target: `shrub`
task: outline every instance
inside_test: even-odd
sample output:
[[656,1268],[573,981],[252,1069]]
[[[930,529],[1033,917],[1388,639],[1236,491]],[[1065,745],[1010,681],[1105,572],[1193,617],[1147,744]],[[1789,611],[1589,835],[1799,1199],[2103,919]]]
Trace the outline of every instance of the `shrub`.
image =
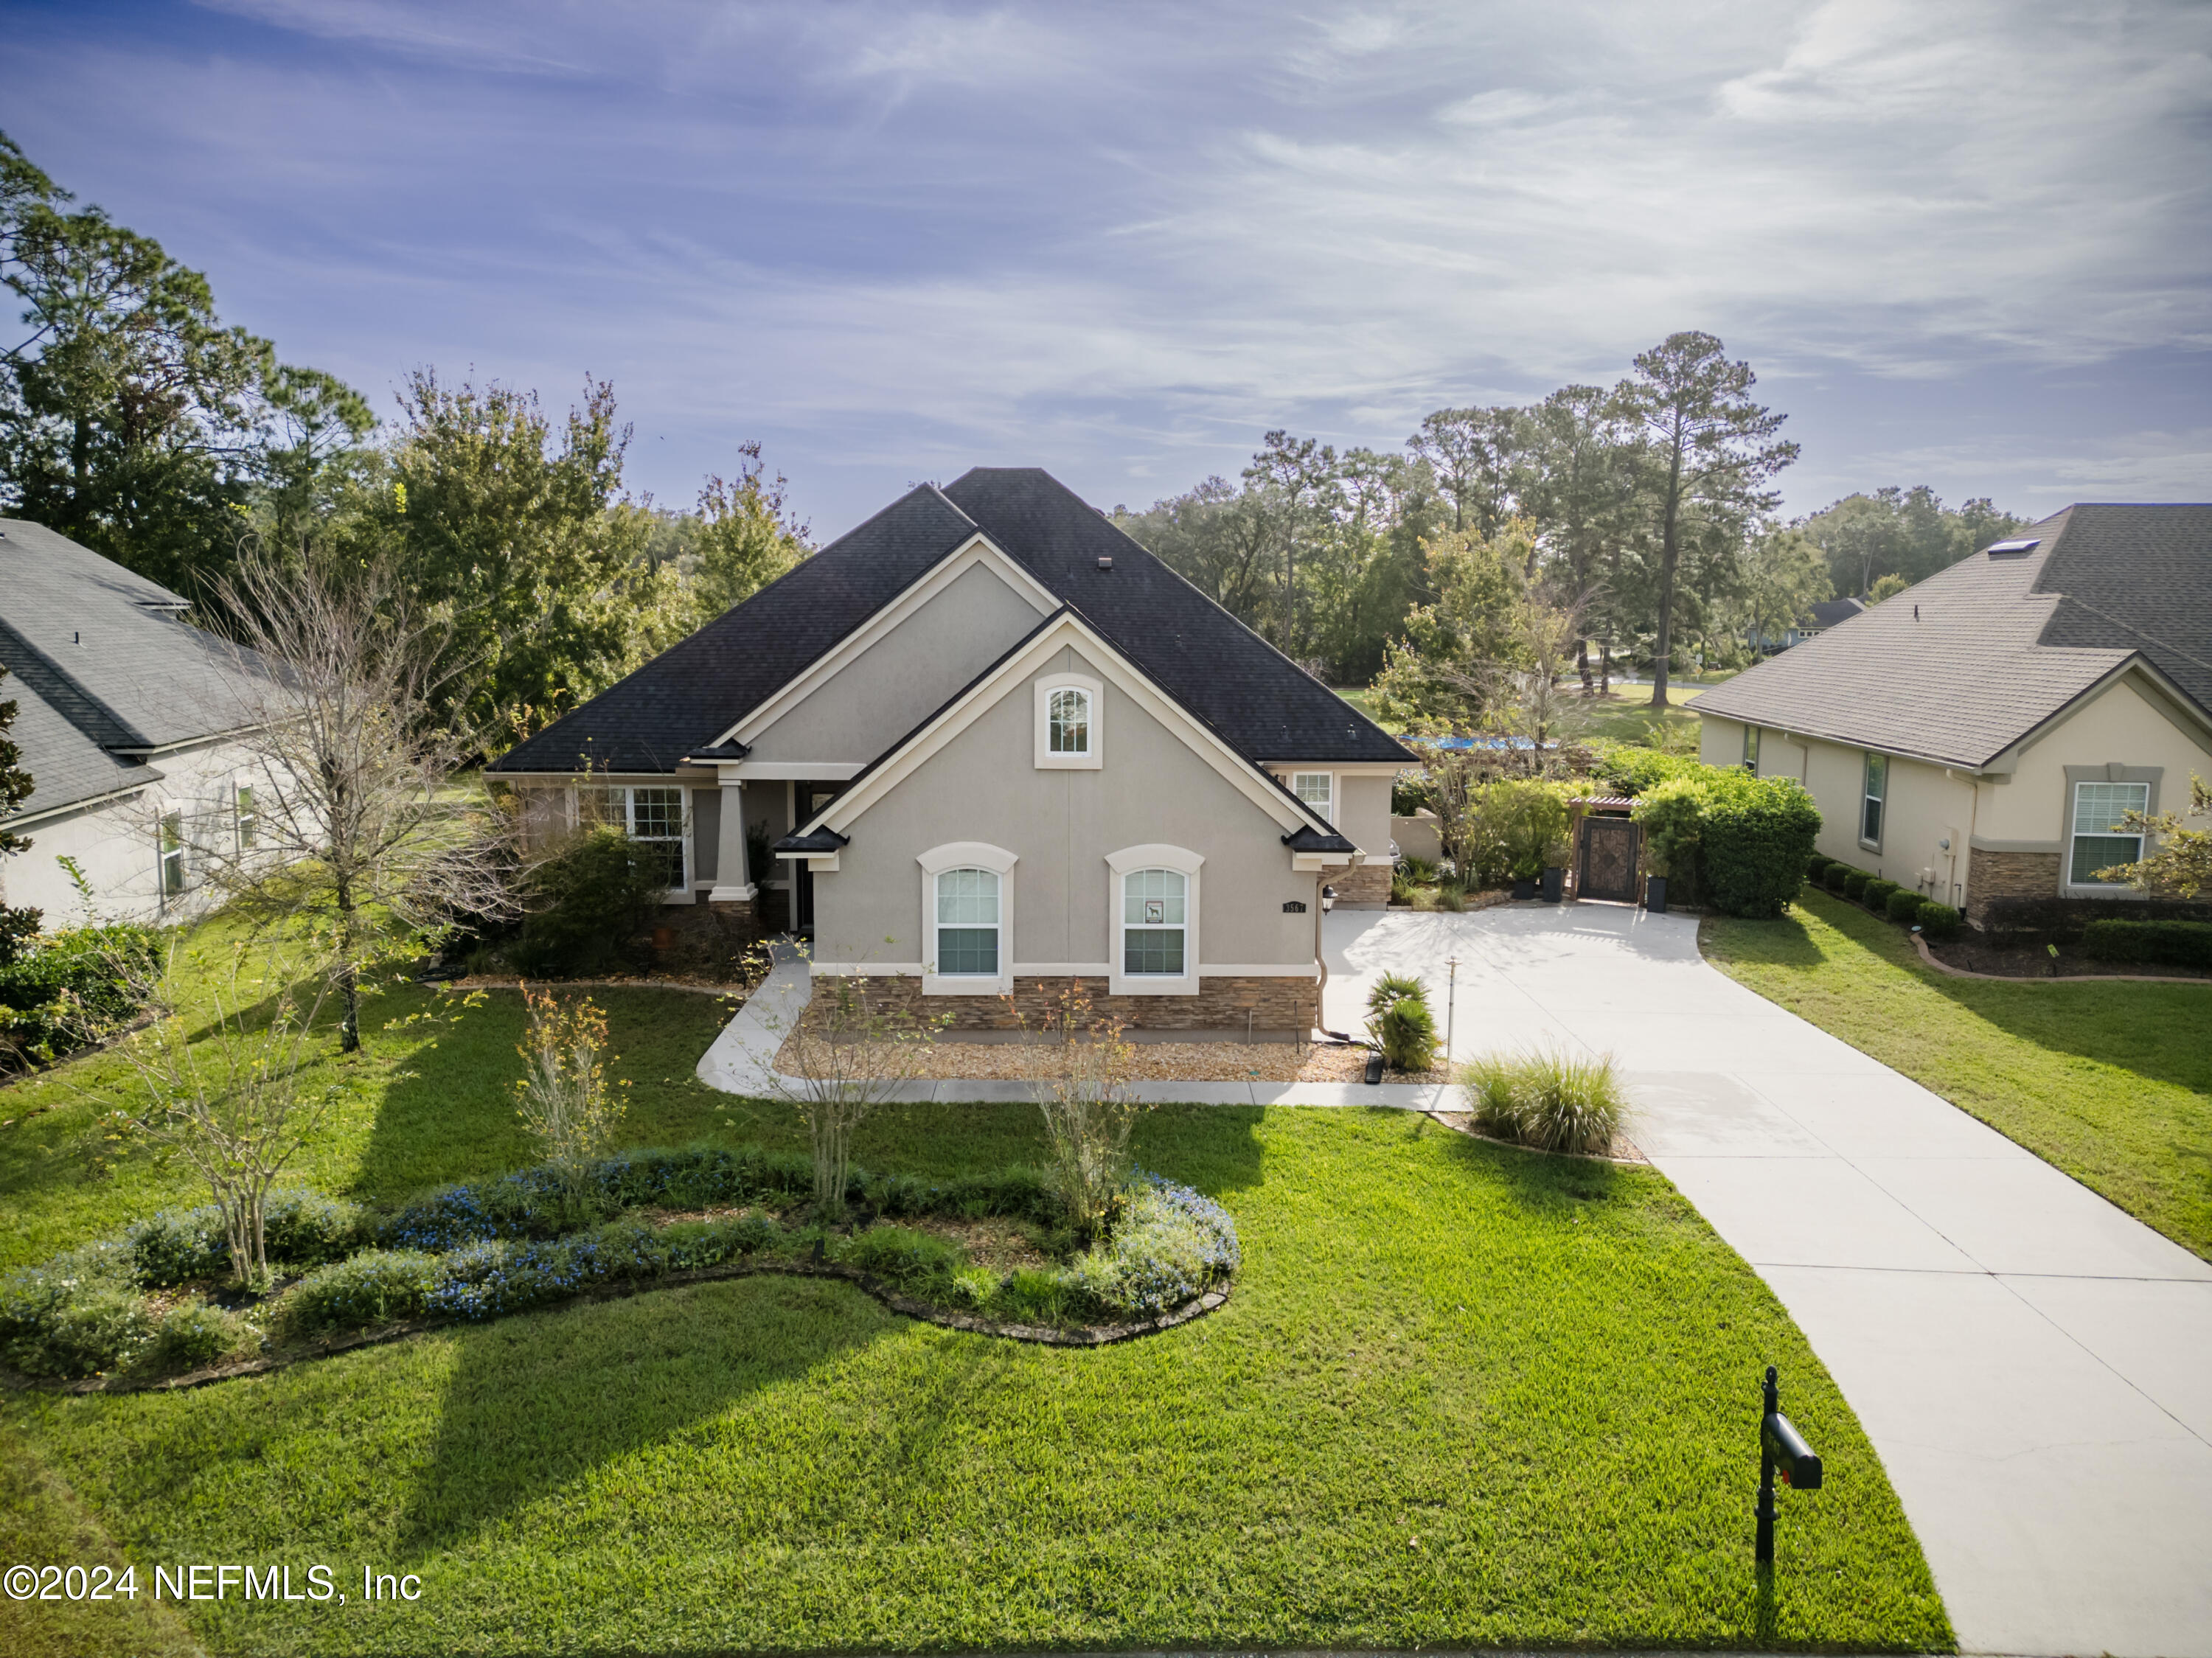
[[1807,879],[1813,884],[1818,884],[1821,882],[1826,871],[1832,861],[1823,854],[1815,853],[1810,855],[1808,861]]
[[2138,920],[2114,918],[2089,921],[2083,932],[2083,952],[2094,959],[2107,962],[2212,968],[2212,924],[2174,920]]
[[264,1240],[269,1258],[297,1268],[310,1267],[344,1257],[365,1241],[362,1213],[356,1205],[307,1190],[294,1188],[270,1193],[264,1207]]
[[70,1378],[117,1368],[134,1357],[150,1333],[152,1321],[132,1279],[131,1252],[122,1242],[101,1242],[70,1250],[40,1266],[18,1270],[0,1281],[0,1358],[26,1374]]
[[1927,938],[1938,940],[1952,938],[1958,932],[1960,924],[1960,911],[1935,901],[1923,900],[1917,912],[1917,920],[1921,932]]
[[129,1018],[141,1005],[131,984],[152,977],[158,948],[154,930],[132,924],[118,924],[76,929],[40,937],[0,968],[0,1071],[48,1061],[84,1039],[91,1031]]
[[[1983,921],[1991,936],[2008,943],[2079,941],[2091,922],[2114,918],[2115,901],[2111,898],[1995,898],[1987,902]],[[2177,920],[2212,922],[2212,902],[2132,897],[2125,901],[2124,920]]]
[[1666,753],[1647,747],[1625,744],[1602,746],[1595,774],[1622,796],[1639,797],[1662,783],[1700,770],[1699,762],[1692,756]]
[[507,948],[512,959],[527,974],[580,975],[600,971],[633,957],[635,940],[650,925],[667,885],[666,873],[653,849],[629,840],[620,828],[603,825],[580,832],[538,868],[532,880],[527,914],[519,938]]
[[1856,872],[1850,866],[1838,861],[1829,865],[1822,878],[1823,884],[1830,892],[1840,895],[1844,892],[1846,882],[1850,875]]
[[1440,865],[1433,861],[1409,855],[1402,855],[1397,863],[1395,875],[1413,886],[1433,885],[1440,878]]
[[1437,890],[1437,902],[1439,909],[1449,913],[1462,913],[1465,908],[1465,890],[1455,878],[1441,881]]
[[1477,1126],[1486,1133],[1542,1150],[1598,1154],[1607,1151],[1626,1115],[1626,1098],[1610,1054],[1587,1058],[1551,1049],[1525,1055],[1488,1054],[1470,1061],[1462,1067],[1461,1080],[1469,1095]]
[[214,1363],[239,1346],[251,1327],[234,1315],[203,1301],[191,1300],[172,1308],[160,1322],[144,1354],[144,1363],[151,1369],[165,1371],[189,1371]]
[[781,1229],[763,1215],[748,1215],[712,1220],[679,1223],[665,1229],[659,1236],[670,1272],[699,1271],[735,1259],[757,1254],[772,1248],[782,1236]]
[[587,996],[565,1002],[542,990],[525,988],[528,1027],[526,1041],[517,1050],[526,1063],[525,1075],[517,1086],[518,1113],[536,1143],[571,1224],[599,1218],[602,1193],[592,1175],[626,1110],[619,1097],[610,1094],[604,1072],[607,1032],[605,1015]]
[[231,1261],[222,1211],[211,1205],[185,1211],[164,1211],[132,1224],[123,1236],[131,1259],[133,1277],[141,1284],[161,1288],[228,1272]]
[[1192,1189],[1141,1171],[1131,1185],[1122,1213],[1109,1238],[1079,1257],[1060,1278],[1080,1302],[1114,1318],[1152,1316],[1185,1304],[1232,1275],[1241,1262],[1241,1248],[1232,1219],[1220,1206]]
[[1694,778],[1679,774],[1654,786],[1640,797],[1632,814],[1644,830],[1645,863],[1650,872],[1669,879],[1671,898],[1686,901],[1696,890],[1696,854],[1702,820],[1705,794]]
[[1900,889],[1898,883],[1875,877],[1867,881],[1860,896],[1860,902],[1869,910],[1886,914],[1888,898]]
[[1808,854],[1822,821],[1810,795],[1792,778],[1756,778],[1733,768],[1706,768],[1718,774],[1707,780],[1698,854],[1698,885],[1711,903],[1727,914],[1756,918],[1778,917],[1802,886]]
[[1848,872],[1844,878],[1842,896],[1853,902],[1858,902],[1863,896],[1868,882],[1874,878],[1869,872],[1854,869]]
[[1370,1023],[1386,1064],[1401,1072],[1425,1072],[1433,1062],[1437,1044],[1437,1024],[1425,999],[1408,995],[1392,1002]]
[[302,1337],[364,1328],[421,1316],[439,1277],[441,1263],[435,1256],[419,1251],[371,1249],[309,1272],[276,1302],[283,1329]]
[[1921,905],[1926,901],[1922,894],[1916,890],[1899,887],[1890,892],[1886,902],[1885,912],[1889,920],[1909,926],[1917,920]]

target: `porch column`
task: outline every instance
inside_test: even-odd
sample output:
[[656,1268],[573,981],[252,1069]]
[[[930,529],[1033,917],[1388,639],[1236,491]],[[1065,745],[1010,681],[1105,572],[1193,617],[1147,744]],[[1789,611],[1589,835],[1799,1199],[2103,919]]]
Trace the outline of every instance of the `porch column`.
[[709,902],[750,902],[757,892],[752,872],[748,869],[743,783],[725,774],[720,786],[720,813],[718,835],[717,880],[708,895]]

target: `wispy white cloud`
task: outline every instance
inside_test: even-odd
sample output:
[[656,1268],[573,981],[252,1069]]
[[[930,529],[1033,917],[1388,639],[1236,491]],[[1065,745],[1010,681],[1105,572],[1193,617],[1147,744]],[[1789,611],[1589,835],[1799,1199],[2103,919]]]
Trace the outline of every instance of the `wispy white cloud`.
[[[1720,332],[1826,448],[1806,487],[1857,465],[1986,465],[2024,492],[2073,488],[2061,461],[2212,422],[2212,392],[2157,357],[2212,352],[2211,15],[2197,4],[1734,0],[1697,5],[1392,3],[1085,8],[555,0],[204,0],[205,41],[47,20],[21,43],[13,130],[75,182],[215,271],[228,304],[293,354],[381,387],[415,361],[471,362],[558,388],[587,367],[613,373],[663,461],[659,488],[744,435],[776,435],[795,477],[917,474],[891,452],[1042,459],[1104,495],[1230,467],[1273,424],[1390,444],[1435,404],[1534,395],[1566,379],[1611,380],[1634,351],[1685,325]],[[2021,395],[1961,403],[1942,390],[1983,379],[2018,391],[2057,372],[2128,379],[2160,406],[2131,417]],[[2203,454],[2179,440],[2142,476],[2184,479]]]

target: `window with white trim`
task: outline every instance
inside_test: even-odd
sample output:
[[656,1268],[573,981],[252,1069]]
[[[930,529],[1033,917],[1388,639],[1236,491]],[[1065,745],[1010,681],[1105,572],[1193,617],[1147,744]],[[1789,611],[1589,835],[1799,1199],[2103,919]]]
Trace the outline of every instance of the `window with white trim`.
[[255,848],[258,841],[258,816],[252,785],[236,784],[234,792],[234,824],[235,849],[241,854]]
[[1054,755],[1079,756],[1090,754],[1092,696],[1089,690],[1077,686],[1064,686],[1050,690],[1048,700],[1048,752]]
[[1187,977],[1188,877],[1176,871],[1154,868],[1131,872],[1124,876],[1122,971],[1125,976]]
[[2097,872],[2142,860],[2142,835],[2124,827],[2124,819],[2128,812],[2148,813],[2149,787],[2145,782],[2076,782],[2070,828],[2069,884],[2096,885],[2108,879]]
[[1869,750],[1864,756],[1862,813],[1859,837],[1861,845],[1870,849],[1881,848],[1886,800],[1888,756]]
[[1001,958],[1001,878],[996,872],[975,867],[959,867],[941,872],[934,877],[934,975],[939,977],[1000,977]]
[[186,892],[188,873],[182,811],[173,807],[163,811],[158,818],[157,836],[160,896],[164,901],[181,897]]
[[1291,782],[1293,793],[1302,801],[1316,810],[1324,821],[1334,824],[1334,775],[1326,772],[1293,774]]
[[672,892],[688,886],[684,789],[670,786],[580,786],[577,791],[577,817],[580,827],[604,823],[622,829],[628,838],[641,844],[641,853],[662,877],[664,885]]

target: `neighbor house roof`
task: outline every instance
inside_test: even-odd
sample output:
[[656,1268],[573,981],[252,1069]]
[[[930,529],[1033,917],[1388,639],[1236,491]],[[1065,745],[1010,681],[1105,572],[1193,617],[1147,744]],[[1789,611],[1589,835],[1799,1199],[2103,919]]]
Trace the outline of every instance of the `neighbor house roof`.
[[682,642],[500,759],[494,771],[541,774],[583,768],[659,773],[704,750],[980,531],[1246,757],[1256,760],[1407,761],[1405,751],[1385,733],[1206,597],[1042,469],[974,469],[942,489],[923,484]]
[[1845,597],[1816,602],[1808,607],[1812,629],[1823,629],[1833,627],[1856,616],[1868,607],[1857,598]]
[[9,671],[0,695],[20,704],[14,733],[37,789],[16,816],[47,811],[160,779],[160,772],[132,760],[216,737],[249,723],[258,695],[254,659],[183,620],[186,599],[45,527],[25,520],[0,519],[0,661]]
[[2212,722],[2212,505],[2078,504],[1702,694],[1691,706],[1697,713],[1969,767],[1984,766],[2131,660],[2146,662]]

